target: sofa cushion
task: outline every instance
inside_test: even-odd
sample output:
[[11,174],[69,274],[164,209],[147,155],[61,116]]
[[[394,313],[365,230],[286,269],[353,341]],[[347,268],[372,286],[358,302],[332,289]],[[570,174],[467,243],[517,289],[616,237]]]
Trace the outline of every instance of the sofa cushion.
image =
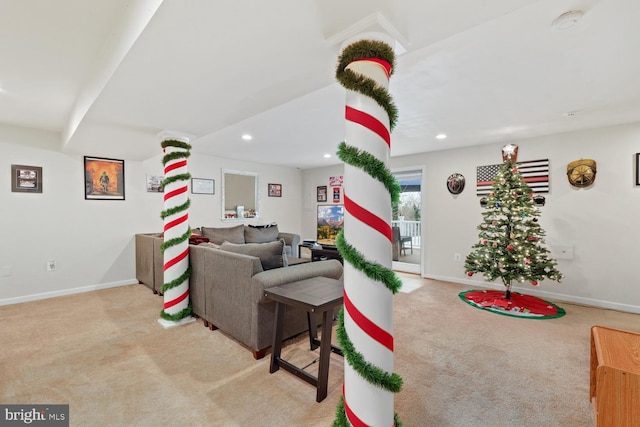
[[225,241],[220,247],[221,250],[253,256],[259,258],[261,262],[263,270],[266,270],[283,267],[284,263],[283,255],[284,249],[284,240],[281,239],[273,242],[263,243],[255,243],[237,244]]
[[213,227],[201,227],[202,234],[212,242],[219,245],[226,241],[232,243],[241,244],[245,243],[244,236],[244,224],[240,224],[233,227],[223,227],[219,228]]
[[261,225],[257,226],[253,225],[246,225],[244,231],[244,235],[245,243],[261,243],[272,242],[278,240],[279,231],[277,224],[270,224],[268,225]]

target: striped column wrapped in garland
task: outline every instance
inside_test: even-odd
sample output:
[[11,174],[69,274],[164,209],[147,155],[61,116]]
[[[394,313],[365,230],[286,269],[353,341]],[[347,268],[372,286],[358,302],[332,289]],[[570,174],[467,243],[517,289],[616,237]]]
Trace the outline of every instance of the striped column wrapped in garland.
[[346,141],[340,144],[337,155],[345,163],[344,180],[345,227],[335,242],[345,262],[344,283],[344,307],[338,319],[337,339],[345,354],[345,366],[343,395],[336,412],[335,426],[386,426],[401,425],[394,411],[394,394],[402,388],[402,379],[394,373],[393,314],[392,296],[401,288],[401,282],[392,270],[392,231],[391,227],[392,203],[399,199],[400,187],[387,167],[390,150],[390,132],[395,124],[397,113],[388,90],[389,79],[392,73],[395,58],[391,46],[377,39],[356,41],[343,49],[336,72],[336,79],[347,89],[345,114],[346,124]]
[[188,193],[188,183],[191,177],[187,168],[187,159],[190,155],[191,146],[186,138],[162,140],[161,145],[165,154],[163,158],[164,170],[164,209],[161,214],[164,221],[164,241],[162,245],[164,268],[164,283],[162,289],[164,297],[164,304],[159,321],[165,327],[175,326],[194,320],[191,316],[192,311],[189,296],[189,278],[191,274],[191,267],[189,261],[189,239],[191,232],[188,220],[188,212],[190,204]]

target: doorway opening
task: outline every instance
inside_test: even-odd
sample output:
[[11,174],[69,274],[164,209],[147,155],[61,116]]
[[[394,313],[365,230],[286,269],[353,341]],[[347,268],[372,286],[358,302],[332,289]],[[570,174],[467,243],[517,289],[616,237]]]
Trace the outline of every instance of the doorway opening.
[[399,203],[393,208],[392,221],[393,245],[392,268],[397,271],[421,274],[422,270],[422,229],[421,225],[422,219],[422,168],[415,167],[406,169],[391,171],[401,186]]

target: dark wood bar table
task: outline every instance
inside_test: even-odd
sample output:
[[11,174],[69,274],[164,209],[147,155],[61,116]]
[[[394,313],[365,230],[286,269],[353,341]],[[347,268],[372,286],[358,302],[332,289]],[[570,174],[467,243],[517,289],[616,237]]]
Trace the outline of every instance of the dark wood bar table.
[[[343,303],[343,281],[324,277],[315,277],[266,289],[265,296],[277,302],[276,307],[270,369],[270,373],[276,372],[280,367],[316,387],[316,401],[320,402],[325,399],[327,395],[329,362],[331,351],[342,356],[341,349],[331,344],[331,338],[334,308]],[[286,305],[306,310],[309,325],[310,346],[312,350],[320,346],[318,373],[317,377],[281,358],[284,313]],[[322,313],[322,339],[318,340],[315,327],[317,323],[316,314]]]

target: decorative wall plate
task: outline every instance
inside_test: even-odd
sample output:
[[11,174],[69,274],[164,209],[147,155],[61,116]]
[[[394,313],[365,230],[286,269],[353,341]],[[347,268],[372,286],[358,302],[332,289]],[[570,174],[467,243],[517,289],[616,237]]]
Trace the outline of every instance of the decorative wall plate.
[[454,173],[448,177],[446,185],[448,190],[451,194],[459,194],[463,191],[465,184],[465,179],[463,175],[459,173]]
[[588,187],[594,183],[596,175],[596,164],[595,160],[587,159],[581,159],[569,163],[567,167],[567,176],[570,184],[575,187],[580,188]]

